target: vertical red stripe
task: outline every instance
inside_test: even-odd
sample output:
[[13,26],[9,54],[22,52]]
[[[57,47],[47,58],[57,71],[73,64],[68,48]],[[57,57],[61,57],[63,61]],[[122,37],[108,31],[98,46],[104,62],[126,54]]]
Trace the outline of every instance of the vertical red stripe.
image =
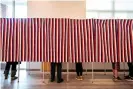
[[80,62],[86,62],[86,58],[85,55],[86,57],[85,52],[85,41],[84,34],[85,36],[84,32],[85,28],[84,30],[83,20],[80,20],[81,28],[81,40],[82,38],[81,44],[82,52],[81,50],[82,56],[82,61]]
[[85,42],[85,50],[86,58],[86,62],[89,62],[91,60],[91,56],[90,52],[91,54],[90,43],[90,25],[88,24],[89,22],[89,20],[83,20],[84,29],[84,33],[85,35],[84,34]]

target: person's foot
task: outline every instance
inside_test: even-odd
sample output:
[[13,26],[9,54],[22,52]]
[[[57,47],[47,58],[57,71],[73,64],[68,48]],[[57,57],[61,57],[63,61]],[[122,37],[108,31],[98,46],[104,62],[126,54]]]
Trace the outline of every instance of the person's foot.
[[18,77],[14,76],[16,77],[11,77],[11,79],[12,81],[18,79]]
[[128,81],[133,81],[133,77],[130,77],[130,79],[125,79]]
[[113,75],[113,79],[116,81],[119,80],[123,80],[118,76],[119,77],[114,77]]
[[82,81],[83,80],[83,76],[80,76],[80,80]]
[[57,83],[61,83],[65,80],[61,79],[57,81]]
[[132,77],[128,75],[129,76],[125,76],[125,79],[128,81],[133,81],[133,77]]
[[76,80],[80,80],[80,76],[78,76],[77,75]]
[[8,79],[8,76],[5,76],[5,80]]
[[130,76],[128,75],[123,77],[125,78],[123,79],[130,79]]
[[54,79],[49,80],[52,82],[53,82],[56,80]]

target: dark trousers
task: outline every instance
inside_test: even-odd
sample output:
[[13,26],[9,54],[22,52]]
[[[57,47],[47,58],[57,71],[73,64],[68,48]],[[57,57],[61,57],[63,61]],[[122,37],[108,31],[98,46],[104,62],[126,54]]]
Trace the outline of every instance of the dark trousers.
[[83,70],[82,63],[76,63],[76,70],[77,76],[82,76],[83,72]]
[[9,71],[11,67],[12,65],[12,70],[11,68],[12,71],[16,71],[17,63],[18,62],[7,62],[6,65],[5,70],[8,71]]
[[[7,62],[5,68],[5,72],[4,70],[5,77],[7,77],[9,73],[10,69],[11,68],[11,77],[14,77],[16,74],[17,70],[17,66],[18,62]],[[11,67],[12,66],[12,69]]]
[[58,81],[62,79],[62,63],[51,63],[51,80],[55,80],[55,71],[57,65],[57,79]]
[[129,71],[129,76],[133,77],[133,63],[128,63]]

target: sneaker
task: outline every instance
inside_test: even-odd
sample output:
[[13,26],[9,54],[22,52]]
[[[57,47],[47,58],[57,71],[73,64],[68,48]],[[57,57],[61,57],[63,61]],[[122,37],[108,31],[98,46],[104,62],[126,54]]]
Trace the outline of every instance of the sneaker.
[[57,83],[61,83],[65,80],[61,79],[57,81]]
[[54,79],[49,80],[52,82],[53,82],[56,80]]
[[133,81],[133,77],[128,78],[130,79],[125,79],[128,81]]
[[16,77],[11,77],[11,79],[12,81],[17,79],[19,77],[14,76]]
[[76,80],[80,80],[80,76],[78,76],[77,75]]
[[5,76],[5,80],[8,79],[8,76]]
[[123,79],[130,79],[130,76],[128,75],[123,77],[125,78]]
[[83,76],[80,76],[80,80],[82,81],[83,80]]
[[120,77],[114,77],[113,75],[113,78],[115,81],[122,80]]

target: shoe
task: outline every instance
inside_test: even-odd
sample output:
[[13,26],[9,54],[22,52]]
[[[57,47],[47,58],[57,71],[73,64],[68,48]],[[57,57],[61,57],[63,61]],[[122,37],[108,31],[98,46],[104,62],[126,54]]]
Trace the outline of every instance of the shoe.
[[8,77],[9,71],[6,70],[5,72],[4,70],[5,80],[9,78]]
[[61,83],[65,80],[61,79],[57,81],[57,83]]
[[83,76],[80,76],[80,80],[82,81],[83,80]]
[[12,81],[18,79],[18,77],[14,76],[16,77],[11,77],[11,79]]
[[78,76],[77,75],[76,80],[80,80],[80,76]]
[[56,79],[51,79],[51,82],[54,82],[55,80]]
[[113,75],[113,79],[116,81],[119,80],[123,80],[119,77],[114,77]]
[[130,76],[128,75],[123,77],[125,78],[123,79],[130,79]]
[[128,76],[130,77],[129,78],[125,80],[129,81],[133,81],[133,77]]
[[8,79],[8,76],[5,76],[5,80]]

